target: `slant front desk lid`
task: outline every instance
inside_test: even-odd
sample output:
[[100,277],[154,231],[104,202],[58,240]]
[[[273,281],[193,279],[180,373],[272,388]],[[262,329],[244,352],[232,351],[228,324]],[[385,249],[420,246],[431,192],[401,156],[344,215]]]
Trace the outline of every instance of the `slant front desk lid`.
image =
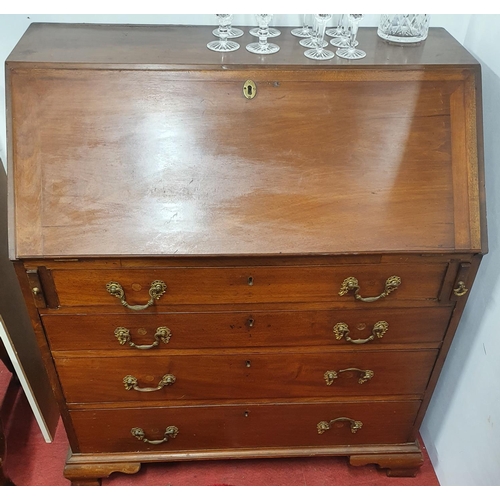
[[[432,30],[427,41],[416,47],[395,47],[378,39],[374,29],[360,29],[359,43],[369,55],[365,60],[317,62],[306,59],[297,40],[284,29],[278,54],[262,57],[248,53],[243,47],[253,39],[247,34],[238,40],[242,49],[230,54],[216,54],[205,47],[213,37],[209,27],[32,25],[6,62],[9,113],[9,167],[12,186],[11,209],[11,255],[15,257],[301,254],[321,253],[485,251],[480,115],[480,69],[476,61],[442,29]],[[251,80],[252,98],[244,96],[244,85]]]

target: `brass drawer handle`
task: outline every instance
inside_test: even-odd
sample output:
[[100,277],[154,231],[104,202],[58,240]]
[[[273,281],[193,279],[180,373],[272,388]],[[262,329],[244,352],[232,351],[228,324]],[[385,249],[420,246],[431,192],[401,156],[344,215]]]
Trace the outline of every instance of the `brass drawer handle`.
[[459,297],[463,296],[464,295],[468,292],[468,290],[465,286],[465,283],[462,281],[460,281],[456,284],[458,285],[457,288],[453,289],[454,294]]
[[119,298],[122,305],[132,310],[143,310],[153,305],[155,300],[159,299],[165,292],[167,288],[166,284],[160,280],[156,280],[151,283],[149,291],[150,298],[146,305],[129,305],[125,298],[125,293],[122,286],[117,282],[112,281],[106,284],[106,290],[113,296]]
[[148,345],[138,345],[131,341],[130,330],[124,327],[119,327],[115,329],[114,334],[117,339],[121,345],[125,345],[127,342],[130,347],[134,347],[141,350],[145,350],[153,348],[159,345],[160,341],[167,344],[172,336],[171,331],[166,327],[158,327],[154,336],[155,340],[152,344]]
[[334,325],[333,330],[336,340],[341,340],[345,337],[346,341],[356,344],[363,344],[373,340],[377,338],[381,339],[387,331],[390,325],[385,321],[379,321],[374,324],[372,331],[372,333],[367,339],[352,339],[350,336],[350,332],[349,328],[347,324],[342,322]]
[[174,438],[178,435],[179,431],[177,427],[173,426],[170,426],[165,429],[164,438],[161,440],[150,440],[145,437],[145,433],[143,429],[136,427],[131,429],[131,434],[139,440],[149,444],[158,445],[168,441],[170,438]]
[[391,276],[386,280],[385,285],[384,291],[379,295],[375,297],[361,297],[359,294],[359,290],[360,288],[358,280],[354,277],[349,277],[344,280],[340,289],[339,295],[342,296],[351,291],[354,291],[354,295],[355,299],[365,302],[373,302],[379,299],[383,298],[387,296],[395,290],[401,285],[401,278],[398,276]]
[[345,417],[339,417],[328,422],[324,421],[319,422],[317,425],[318,434],[323,434],[325,431],[330,430],[332,424],[338,421],[346,421],[351,423],[350,427],[353,434],[357,432],[364,424],[360,421],[355,420]]
[[345,372],[351,371],[355,371],[360,372],[360,376],[358,380],[358,384],[362,384],[373,378],[374,374],[373,370],[364,370],[357,368],[349,368],[336,371],[326,371],[324,374],[324,379],[328,386],[332,385],[335,379],[337,379],[339,374]]
[[167,374],[162,377],[157,387],[148,387],[144,388],[138,387],[138,382],[137,378],[133,377],[132,375],[128,375],[123,378],[123,382],[126,390],[135,390],[141,392],[152,392],[160,390],[166,386],[172,385],[176,382],[176,377],[171,374]]

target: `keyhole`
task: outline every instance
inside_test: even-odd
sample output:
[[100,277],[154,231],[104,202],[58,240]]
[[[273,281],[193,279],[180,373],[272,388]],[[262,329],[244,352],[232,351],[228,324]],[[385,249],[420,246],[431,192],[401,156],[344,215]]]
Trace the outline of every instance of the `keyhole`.
[[247,281],[249,286],[253,286],[253,278],[254,277],[250,276]]
[[247,92],[250,97],[252,96],[253,89],[252,88],[249,84],[247,87]]
[[245,363],[246,367],[249,368],[251,367],[251,363],[250,360],[247,360]]
[[254,320],[253,318],[249,318],[247,324],[248,322],[248,327],[250,327],[250,328],[254,326]]
[[244,412],[244,417],[248,417],[249,416],[249,412],[247,411]]

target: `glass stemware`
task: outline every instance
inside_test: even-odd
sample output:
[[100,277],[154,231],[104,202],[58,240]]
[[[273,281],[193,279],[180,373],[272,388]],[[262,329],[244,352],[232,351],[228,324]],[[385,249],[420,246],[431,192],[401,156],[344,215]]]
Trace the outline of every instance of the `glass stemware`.
[[[337,29],[339,34],[329,42],[334,46],[337,47],[349,47],[350,41],[350,33],[349,29],[350,25],[349,14],[342,14],[341,17],[338,28]],[[355,46],[359,45],[357,41],[355,41]]]
[[343,33],[342,28],[344,20],[345,14],[341,14],[339,17],[337,26],[335,28],[331,28],[327,30],[326,29],[325,35],[334,38],[340,37]]
[[[317,37],[318,33],[316,16],[313,16],[313,23],[312,28],[310,31],[310,35],[308,38],[304,38],[299,41],[299,44],[304,47],[309,48],[316,48],[317,46]],[[322,43],[323,47],[324,47],[328,46],[328,42],[324,41],[324,38]]]
[[360,59],[366,57],[366,53],[358,48],[357,50],[355,43],[360,21],[363,16],[362,14],[349,14],[350,30],[349,43],[349,47],[345,48],[339,48],[336,52],[337,56],[347,59]]
[[[227,26],[227,38],[230,39],[238,38],[244,35],[244,31],[238,28],[232,27],[232,18]],[[220,37],[220,35],[219,28],[215,28],[212,32],[214,36],[219,37]]]
[[[281,35],[281,31],[273,27],[268,27],[268,38],[273,38]],[[257,37],[259,36],[259,28],[258,27],[254,28],[253,28],[249,31],[250,35]]]
[[240,46],[238,43],[228,39],[228,28],[231,24],[233,14],[216,14],[219,21],[219,26],[218,30],[219,34],[219,40],[212,41],[207,44],[207,48],[214,51],[219,52],[229,52],[234,51],[240,48]]
[[308,21],[310,14],[303,14],[303,26],[300,28],[296,28],[292,30],[291,29],[291,34],[297,37],[302,38],[310,38],[311,34],[311,27],[308,22]]
[[312,49],[306,50],[304,54],[308,58],[316,60],[326,60],[331,59],[335,56],[333,52],[325,49],[323,44],[324,40],[326,26],[327,22],[331,19],[332,15],[330,14],[315,14],[315,34],[313,37],[316,44],[316,47]]
[[257,54],[272,54],[277,52],[281,49],[279,46],[273,43],[269,43],[267,40],[269,36],[269,30],[268,26],[272,18],[272,14],[255,14],[259,25],[258,32],[259,41],[247,45],[246,48],[248,51]]

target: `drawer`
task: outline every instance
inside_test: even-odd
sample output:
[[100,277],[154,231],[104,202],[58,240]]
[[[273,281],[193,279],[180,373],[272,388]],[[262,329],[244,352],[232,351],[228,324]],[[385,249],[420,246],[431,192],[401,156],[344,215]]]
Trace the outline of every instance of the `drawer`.
[[147,402],[159,401],[168,402],[196,400],[286,398],[351,396],[368,395],[421,395],[425,390],[438,350],[421,350],[417,351],[382,351],[302,353],[293,352],[274,354],[208,354],[167,356],[88,358],[56,358],[56,366],[67,402],[73,403],[140,401]]
[[159,350],[209,348],[321,346],[361,345],[352,342],[364,342],[371,346],[383,346],[387,344],[430,343],[440,342],[446,330],[451,313],[451,307],[426,307],[422,308],[333,310],[273,311],[178,312],[150,314],[141,313],[129,314],[97,314],[81,315],[59,314],[41,315],[52,351],[77,350],[92,350],[135,351],[138,356],[148,349]]
[[[389,295],[376,303],[402,301],[422,301],[437,300],[447,266],[447,262],[433,263],[404,264],[398,263],[370,265],[321,266],[200,267],[132,269],[77,269],[71,270],[53,269],[52,274],[56,290],[61,306],[98,305],[116,305],[123,308],[118,293],[128,305],[145,306],[151,298],[150,291],[153,283],[160,281],[167,286],[163,294],[152,302],[156,309],[174,304],[201,304],[299,302],[355,302],[354,290],[344,289],[344,294],[340,295],[345,280],[350,277],[357,279],[359,296],[365,298],[377,297],[387,291],[386,281],[394,276],[400,277],[401,284]],[[107,290],[108,283],[115,283],[114,295]]]
[[[287,447],[327,447],[337,445],[361,445],[403,443],[411,440],[412,426],[421,401],[403,402],[327,403],[205,406],[162,408],[145,408],[114,410],[75,410],[70,412],[82,453],[143,452],[170,453],[203,450]],[[140,429],[134,433],[150,441],[158,441],[158,445],[136,438],[132,433],[132,429]],[[356,430],[354,422],[362,422],[362,427]]]

